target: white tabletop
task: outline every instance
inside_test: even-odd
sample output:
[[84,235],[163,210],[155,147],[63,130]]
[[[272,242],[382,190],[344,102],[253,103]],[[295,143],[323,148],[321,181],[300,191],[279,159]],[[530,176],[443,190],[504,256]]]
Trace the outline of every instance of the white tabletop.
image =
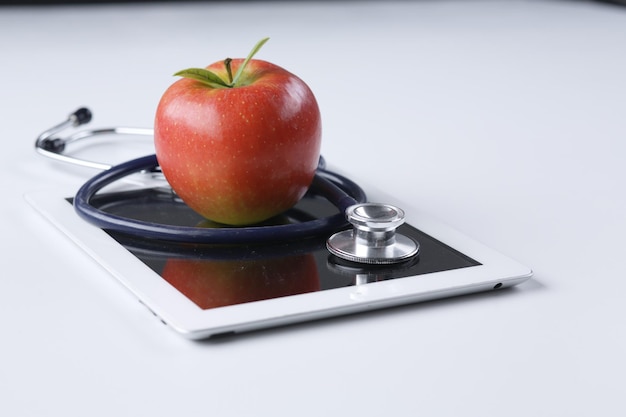
[[[587,1],[451,1],[194,3],[0,9],[0,101],[2,109],[0,167],[5,196],[0,211],[3,274],[0,280],[0,415],[11,416],[321,416],[617,416],[626,413],[623,397],[626,368],[626,273],[623,237],[626,233],[626,9]],[[383,190],[412,207],[428,212],[459,230],[533,268],[535,278],[513,290],[457,298],[252,333],[212,342],[191,342],[166,329],[97,264],[25,203],[23,193],[53,187],[76,189],[93,171],[63,167],[35,154],[32,143],[39,132],[60,121],[78,106],[89,105],[94,112],[93,126],[128,125],[151,126],[157,101],[177,70],[245,54],[262,36],[272,37],[257,56],[295,72],[309,84],[319,100],[324,122],[323,155],[369,190]]]

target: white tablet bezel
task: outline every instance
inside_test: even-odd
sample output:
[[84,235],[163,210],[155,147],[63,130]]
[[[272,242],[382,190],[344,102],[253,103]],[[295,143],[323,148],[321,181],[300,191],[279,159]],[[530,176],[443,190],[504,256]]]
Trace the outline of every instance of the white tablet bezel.
[[219,334],[246,331],[392,306],[513,286],[525,281],[533,275],[530,269],[423,214],[413,215],[408,211],[407,216],[413,226],[480,263],[475,266],[353,286],[295,295],[205,310],[196,305],[105,232],[79,218],[62,193],[46,191],[26,194],[26,199],[33,207],[60,229],[124,285],[161,320],[177,332],[190,339],[200,339]]

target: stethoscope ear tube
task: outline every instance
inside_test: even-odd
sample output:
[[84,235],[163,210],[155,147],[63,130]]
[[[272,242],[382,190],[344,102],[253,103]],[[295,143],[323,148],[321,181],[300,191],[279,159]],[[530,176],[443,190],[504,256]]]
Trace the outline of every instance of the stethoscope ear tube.
[[146,128],[126,127],[116,127],[97,129],[89,129],[79,130],[71,134],[59,136],[60,132],[70,128],[74,128],[89,123],[92,117],[91,111],[87,108],[83,108],[78,109],[69,115],[66,120],[55,126],[45,131],[38,136],[35,143],[35,148],[38,153],[42,155],[57,161],[94,169],[103,170],[110,169],[112,165],[108,163],[84,159],[70,154],[67,149],[68,145],[88,139],[92,139],[98,137],[121,137],[128,135],[151,138],[153,134],[153,129]]
[[344,212],[352,205],[366,202],[366,196],[363,190],[354,182],[338,174],[319,168],[313,180],[309,192],[322,196],[338,208],[339,213],[323,218],[303,222],[284,225],[216,229],[168,225],[127,218],[108,213],[95,207],[91,202],[96,193],[106,186],[129,175],[143,171],[153,171],[159,167],[156,155],[149,155],[114,166],[90,179],[78,190],[74,199],[74,208],[78,215],[85,220],[103,229],[141,238],[186,243],[219,244],[248,244],[291,241],[321,236],[327,236],[348,225]]

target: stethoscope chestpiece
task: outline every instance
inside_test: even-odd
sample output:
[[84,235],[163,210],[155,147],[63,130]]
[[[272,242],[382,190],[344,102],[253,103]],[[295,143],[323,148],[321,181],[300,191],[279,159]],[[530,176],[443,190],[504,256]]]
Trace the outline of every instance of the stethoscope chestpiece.
[[397,228],[405,222],[405,214],[402,209],[388,204],[372,203],[363,203],[347,207],[345,214],[347,219],[353,226],[353,230],[347,230],[336,233],[327,240],[326,246],[330,253],[342,259],[352,262],[377,265],[398,263],[406,261],[419,253],[419,244],[411,238],[396,232]]

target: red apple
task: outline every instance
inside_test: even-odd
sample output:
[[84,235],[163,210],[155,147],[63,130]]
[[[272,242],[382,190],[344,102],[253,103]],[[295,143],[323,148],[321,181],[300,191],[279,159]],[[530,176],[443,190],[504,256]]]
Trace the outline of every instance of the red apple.
[[163,173],[173,189],[187,205],[206,218],[225,224],[240,225],[257,223],[285,211],[297,203],[311,184],[318,162],[321,143],[321,120],[318,105],[310,88],[298,77],[277,65],[252,58],[267,38],[258,43],[246,59],[228,59],[210,65],[204,69],[187,69],[176,74],[184,77],[169,87],[163,95],[156,112],[154,136],[157,157]]

